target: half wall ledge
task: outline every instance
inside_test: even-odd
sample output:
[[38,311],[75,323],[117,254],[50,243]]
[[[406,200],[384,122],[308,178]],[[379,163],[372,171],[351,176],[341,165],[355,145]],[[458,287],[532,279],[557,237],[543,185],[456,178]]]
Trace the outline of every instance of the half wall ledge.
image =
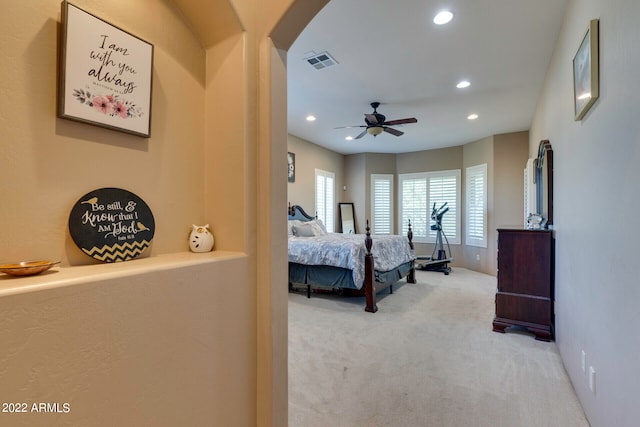
[[76,266],[57,266],[47,271],[33,276],[15,277],[5,274],[0,274],[0,297],[36,292],[112,279],[129,277],[167,270],[172,270],[204,264],[223,263],[233,260],[246,259],[247,255],[241,252],[213,251],[208,253],[201,253],[183,252],[159,255],[123,262]]

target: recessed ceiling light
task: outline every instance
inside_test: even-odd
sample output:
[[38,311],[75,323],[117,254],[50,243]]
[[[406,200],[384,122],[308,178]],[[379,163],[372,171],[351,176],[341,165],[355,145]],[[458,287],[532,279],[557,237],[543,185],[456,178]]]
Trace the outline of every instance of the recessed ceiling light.
[[478,118],[479,117],[478,114],[472,113],[474,114],[470,114],[467,118],[467,119],[472,120],[474,120]]
[[353,139],[353,137],[352,136],[348,136],[344,139],[348,141],[354,140]]
[[316,120],[316,117],[312,115],[308,115],[306,118],[306,120],[312,122]]
[[470,86],[470,82],[465,80],[461,80],[456,86],[458,88],[466,88]]
[[442,25],[447,23],[451,21],[453,17],[453,14],[449,11],[444,10],[440,12],[434,17],[433,22],[438,25]]

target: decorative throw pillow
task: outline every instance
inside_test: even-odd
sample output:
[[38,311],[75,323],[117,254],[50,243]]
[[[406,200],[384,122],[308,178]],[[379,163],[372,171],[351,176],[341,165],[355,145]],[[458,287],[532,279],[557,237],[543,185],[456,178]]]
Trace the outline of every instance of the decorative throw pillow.
[[302,224],[303,222],[299,220],[288,220],[288,235],[291,236],[293,235],[293,226]]
[[324,235],[328,234],[327,230],[323,223],[320,219],[316,219],[310,222],[314,223],[317,227],[319,227],[321,231],[321,233],[317,233],[316,235]]
[[299,237],[313,237],[315,236],[315,232],[313,226],[309,225],[293,225],[293,235]]

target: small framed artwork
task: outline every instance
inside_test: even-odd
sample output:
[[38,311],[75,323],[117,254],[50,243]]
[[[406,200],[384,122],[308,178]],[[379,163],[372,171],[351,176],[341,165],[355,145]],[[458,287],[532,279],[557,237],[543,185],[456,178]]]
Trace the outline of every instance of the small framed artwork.
[[595,19],[590,21],[587,31],[583,39],[573,60],[574,94],[574,103],[575,121],[581,120],[599,97],[599,20]]
[[143,137],[150,137],[153,52],[153,45],[81,9],[65,0],[62,4],[62,34],[60,48],[60,61],[58,107],[58,117],[114,129]]
[[131,260],[141,255],[151,244],[155,231],[155,222],[154,217],[148,205],[138,196],[130,191],[118,188],[100,188],[87,193],[78,200],[73,207],[69,216],[69,231],[74,242],[85,254],[97,260],[105,262],[118,262]]
[[288,182],[292,183],[295,182],[295,154],[289,151],[287,156],[288,162]]

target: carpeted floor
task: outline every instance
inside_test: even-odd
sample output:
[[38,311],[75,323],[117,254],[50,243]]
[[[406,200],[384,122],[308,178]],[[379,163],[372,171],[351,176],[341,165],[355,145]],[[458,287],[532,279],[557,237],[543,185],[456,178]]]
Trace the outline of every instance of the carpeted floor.
[[364,313],[364,298],[314,295],[309,299],[302,293],[289,293],[289,427],[394,427],[398,426],[469,427],[477,426],[506,427],[568,427],[589,426],[564,369],[555,343],[539,342],[525,332],[496,333],[492,331],[496,282],[494,277],[455,267],[450,276],[435,272],[417,271],[417,285],[400,282],[394,286],[394,295],[378,294],[378,313]]

